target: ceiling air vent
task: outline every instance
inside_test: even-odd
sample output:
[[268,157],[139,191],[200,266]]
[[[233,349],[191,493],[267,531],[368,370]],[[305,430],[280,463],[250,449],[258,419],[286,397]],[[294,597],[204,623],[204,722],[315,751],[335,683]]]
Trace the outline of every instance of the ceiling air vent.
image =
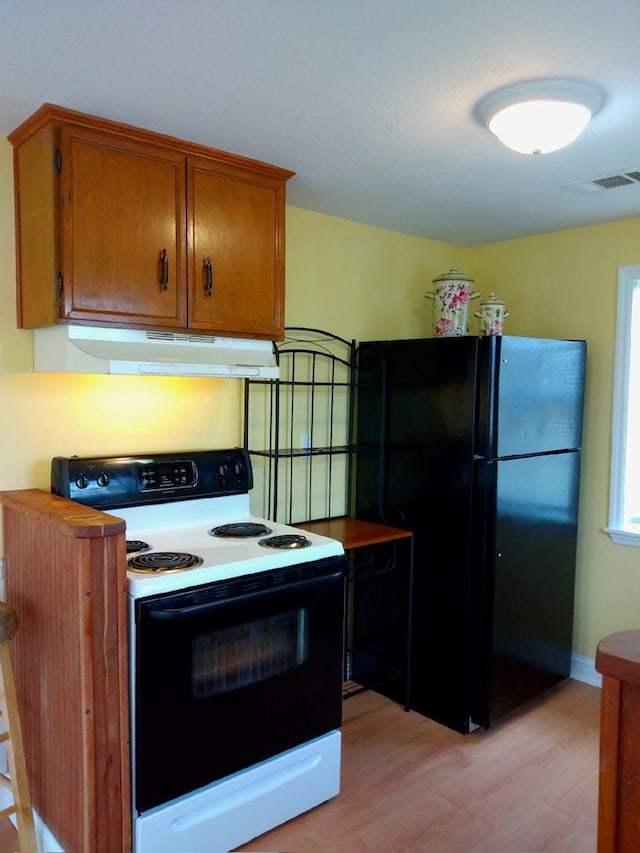
[[640,166],[614,174],[606,175],[569,183],[565,184],[566,187],[578,189],[587,192],[596,192],[604,190],[608,190],[640,183]]
[[593,180],[593,183],[596,184],[604,189],[611,189],[633,183],[633,181],[624,175],[614,175],[605,178]]

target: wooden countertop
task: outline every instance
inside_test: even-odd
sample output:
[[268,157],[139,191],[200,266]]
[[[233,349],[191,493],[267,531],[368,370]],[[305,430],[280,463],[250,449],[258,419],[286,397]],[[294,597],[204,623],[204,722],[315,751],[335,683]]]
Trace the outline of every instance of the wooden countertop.
[[0,491],[0,503],[21,514],[35,518],[45,518],[47,523],[55,527],[63,534],[77,538],[99,538],[109,535],[116,535],[125,531],[125,521],[117,517],[39,489]]
[[296,526],[314,533],[332,538],[341,542],[346,550],[350,549],[383,543],[411,537],[411,531],[349,517],[341,517],[319,521],[298,523]]
[[640,686],[640,629],[622,631],[606,636],[598,643],[595,664],[597,671],[604,675],[611,677],[623,682]]

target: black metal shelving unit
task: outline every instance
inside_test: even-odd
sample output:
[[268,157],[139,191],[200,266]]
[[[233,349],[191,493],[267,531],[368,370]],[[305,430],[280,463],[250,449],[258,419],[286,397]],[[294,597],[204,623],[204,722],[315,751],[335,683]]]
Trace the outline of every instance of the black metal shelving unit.
[[410,688],[413,569],[413,535],[411,531],[349,517],[304,523],[299,527],[342,541],[348,558],[346,581],[347,607],[345,627],[346,647],[344,679],[344,699],[368,689],[373,689],[403,704],[406,711],[410,709]]
[[[342,541],[348,557],[346,625],[345,698],[367,688],[377,690],[410,708],[410,650],[413,571],[413,537],[412,532],[353,518],[352,492],[357,452],[379,453],[378,447],[358,448],[354,442],[355,396],[357,392],[357,344],[326,331],[305,327],[286,327],[284,342],[276,344],[280,370],[279,379],[246,379],[244,403],[244,446],[251,455],[254,474],[254,512],[272,520],[296,525]],[[378,609],[381,595],[389,604],[389,619],[383,624],[373,624],[369,615]]]
[[245,379],[244,416],[244,445],[252,457],[255,481],[254,493],[262,498],[264,516],[276,521],[291,523],[347,515],[351,512],[354,446],[355,343],[325,331],[306,327],[287,327],[284,342],[276,344],[281,378],[271,380]]

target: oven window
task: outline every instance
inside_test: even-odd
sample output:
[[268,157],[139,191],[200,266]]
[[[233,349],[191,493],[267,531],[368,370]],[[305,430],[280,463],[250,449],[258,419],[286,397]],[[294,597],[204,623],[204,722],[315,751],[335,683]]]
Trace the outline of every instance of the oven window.
[[303,607],[217,630],[209,631],[195,636],[192,643],[192,695],[194,699],[204,699],[254,684],[293,669],[307,661],[309,652],[309,621],[307,608]]

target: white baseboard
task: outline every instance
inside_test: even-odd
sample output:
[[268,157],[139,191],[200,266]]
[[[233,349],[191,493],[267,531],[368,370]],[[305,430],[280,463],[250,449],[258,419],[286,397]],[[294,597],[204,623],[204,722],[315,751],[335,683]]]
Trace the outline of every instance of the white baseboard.
[[601,687],[602,678],[595,668],[595,660],[587,658],[573,653],[571,661],[571,678],[597,687]]

